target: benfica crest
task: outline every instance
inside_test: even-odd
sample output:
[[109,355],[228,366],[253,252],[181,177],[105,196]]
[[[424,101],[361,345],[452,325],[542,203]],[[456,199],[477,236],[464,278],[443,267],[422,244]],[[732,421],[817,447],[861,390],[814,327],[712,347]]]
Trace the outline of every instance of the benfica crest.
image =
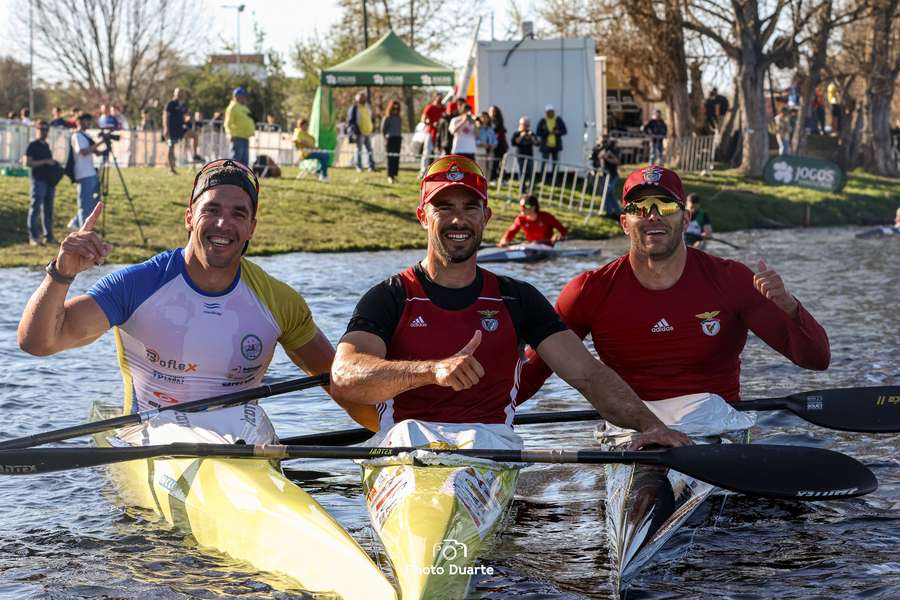
[[496,310],[483,310],[477,312],[482,316],[481,323],[483,329],[488,332],[492,332],[497,330],[499,326],[499,320],[493,317],[500,312]]
[[713,311],[711,312],[707,312],[694,315],[699,319],[701,319],[700,326],[703,333],[708,336],[715,336],[721,330],[721,322],[716,318],[720,311]]
[[663,172],[662,168],[656,165],[652,165],[643,169],[642,174],[644,183],[653,185],[657,185],[661,178]]
[[461,171],[456,163],[453,163],[450,168],[446,175],[447,180],[456,182],[461,181],[464,177],[464,173]]

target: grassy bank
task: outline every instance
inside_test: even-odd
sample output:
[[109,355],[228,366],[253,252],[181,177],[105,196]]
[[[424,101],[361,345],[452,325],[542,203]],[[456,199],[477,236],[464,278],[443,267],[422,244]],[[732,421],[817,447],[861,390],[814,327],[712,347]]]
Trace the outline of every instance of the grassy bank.
[[[402,171],[397,185],[387,185],[383,172],[358,174],[354,170],[332,169],[332,181],[325,185],[311,177],[295,181],[296,169],[286,169],[285,178],[263,180],[259,222],[250,254],[270,254],[293,251],[339,251],[397,249],[424,247],[425,236],[414,215],[419,186],[414,172]],[[843,193],[831,194],[793,188],[775,188],[726,172],[685,176],[686,190],[700,194],[718,232],[775,225],[802,226],[807,204],[811,207],[811,225],[877,224],[890,222],[900,200],[900,181],[853,173]],[[183,213],[193,178],[187,170],[174,177],[162,169],[143,168],[123,170],[140,224],[149,243],[144,247],[119,181],[114,176],[106,213],[105,236],[114,246],[112,262],[133,262],[184,243]],[[28,246],[26,221],[29,198],[29,178],[0,177],[0,267],[43,265],[56,253],[56,248]],[[582,214],[552,207],[553,212],[572,229],[572,237],[591,239],[603,238],[619,234],[617,223],[594,217],[585,224]],[[57,187],[55,230],[58,239],[64,236],[75,206],[75,186],[65,180]],[[518,212],[517,205],[495,200],[491,205],[495,215],[484,238],[495,241]]]

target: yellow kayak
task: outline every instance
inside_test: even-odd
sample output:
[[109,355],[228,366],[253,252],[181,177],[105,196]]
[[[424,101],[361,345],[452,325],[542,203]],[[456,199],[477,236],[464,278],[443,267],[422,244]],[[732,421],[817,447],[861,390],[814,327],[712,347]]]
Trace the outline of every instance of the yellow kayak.
[[[171,524],[193,535],[199,545],[214,549],[251,564],[259,570],[287,575],[311,592],[330,592],[348,600],[395,599],[396,591],[364,550],[334,518],[309,495],[285,477],[277,465],[261,460],[201,458],[170,458],[133,461],[109,465],[109,474],[126,505],[153,510]],[[119,409],[95,402],[92,411],[92,421],[119,415]],[[95,444],[103,448],[120,442],[111,431],[94,435]]]

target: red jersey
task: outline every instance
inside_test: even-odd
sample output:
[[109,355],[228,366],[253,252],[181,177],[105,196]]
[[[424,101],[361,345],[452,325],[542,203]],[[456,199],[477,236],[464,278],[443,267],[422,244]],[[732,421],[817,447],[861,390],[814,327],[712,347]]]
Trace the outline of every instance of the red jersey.
[[445,110],[443,105],[436,105],[429,103],[424,109],[422,113],[422,120],[427,122],[427,130],[434,142],[437,133],[437,126]]
[[536,242],[549,243],[553,235],[554,229],[559,231],[561,236],[565,237],[569,231],[551,214],[540,210],[539,209],[536,220],[529,220],[526,216],[521,214],[517,216],[510,228],[504,234],[503,239],[507,241],[512,241],[520,230],[524,231],[526,241],[531,242]]
[[[752,271],[741,263],[713,256],[689,247],[684,272],[676,284],[664,290],[647,289],[638,281],[626,255],[598,269],[580,274],[564,288],[556,304],[557,311],[565,323],[582,339],[590,332],[597,353],[603,362],[618,373],[643,400],[654,400],[701,392],[712,392],[731,402],[740,400],[740,355],[750,330],[770,346],[799,366],[824,371],[830,363],[830,349],[826,332],[801,305],[793,319],[755,289]],[[520,403],[535,393],[551,373],[536,355],[529,354],[529,364],[524,368]]]
[[401,274],[406,294],[406,299],[402,314],[388,346],[386,358],[393,360],[435,360],[451,356],[468,342],[476,330],[482,330],[482,341],[473,355],[484,368],[485,374],[474,387],[458,392],[446,386],[428,385],[403,392],[391,400],[377,406],[382,431],[405,419],[452,423],[512,423],[515,408],[521,365],[518,334],[500,291],[496,275],[484,270],[482,291],[475,302],[462,310],[448,310],[435,305],[428,296],[413,269],[409,268]]

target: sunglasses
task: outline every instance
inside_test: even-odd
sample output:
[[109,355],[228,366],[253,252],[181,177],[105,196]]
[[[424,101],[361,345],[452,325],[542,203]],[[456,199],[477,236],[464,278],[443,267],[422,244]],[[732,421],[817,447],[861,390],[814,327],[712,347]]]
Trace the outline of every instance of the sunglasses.
[[473,174],[483,178],[485,177],[480,167],[473,161],[467,158],[458,156],[449,156],[436,160],[428,169],[424,179],[436,174],[443,173],[449,170],[454,163],[459,170]]
[[683,204],[668,197],[648,197],[640,200],[627,203],[622,211],[627,214],[636,215],[644,218],[649,217],[654,206],[661,217],[673,215],[685,209]]

